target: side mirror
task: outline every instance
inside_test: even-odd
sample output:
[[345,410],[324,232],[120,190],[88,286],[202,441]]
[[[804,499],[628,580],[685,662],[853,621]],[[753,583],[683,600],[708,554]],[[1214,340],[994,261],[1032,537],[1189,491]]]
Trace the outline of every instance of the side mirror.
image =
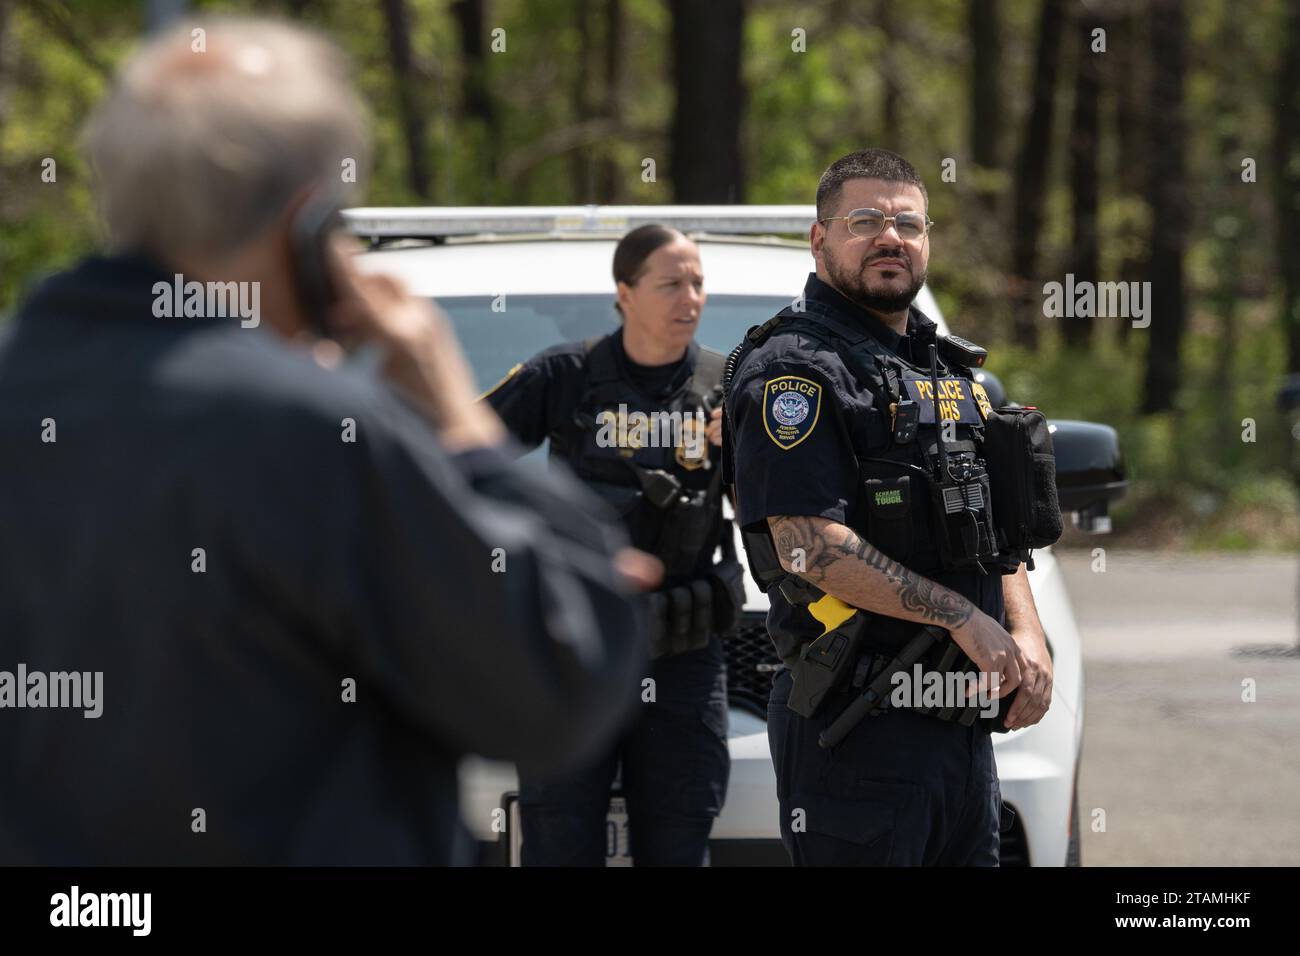
[[1296,478],[1300,481],[1300,374],[1291,374],[1285,380],[1277,396],[1280,409],[1284,412],[1289,433],[1292,440],[1291,445],[1290,464]]
[[1054,420],[1049,423],[1056,460],[1056,480],[1061,511],[1073,513],[1075,526],[1081,530],[1096,533],[1108,532],[1110,528],[1109,506],[1127,493],[1127,481],[1116,431],[1112,427],[1096,423],[1070,420]]

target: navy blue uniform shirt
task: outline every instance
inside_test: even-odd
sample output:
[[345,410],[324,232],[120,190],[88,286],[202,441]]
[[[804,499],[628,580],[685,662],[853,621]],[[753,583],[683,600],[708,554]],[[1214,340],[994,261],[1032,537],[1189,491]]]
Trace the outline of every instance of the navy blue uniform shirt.
[[[562,423],[568,423],[581,403],[587,391],[587,362],[584,341],[555,344],[516,366],[483,397],[508,426],[514,437],[529,449],[536,448]],[[689,382],[699,350],[698,344],[692,341],[682,359],[667,366],[645,366],[632,362],[622,348],[622,331],[620,327],[613,332],[616,360],[621,373],[642,400],[636,407],[647,409],[666,403]],[[649,449],[641,449],[641,455],[651,457],[648,467],[663,467],[665,463]]]
[[[774,516],[819,516],[846,525],[856,509],[860,486],[857,458],[873,455],[887,444],[890,419],[888,409],[880,409],[866,385],[857,381],[838,354],[826,344],[796,330],[786,331],[780,325],[739,364],[729,392],[727,413],[734,443],[735,486],[739,524],[748,530]],[[912,306],[905,335],[900,335],[811,273],[803,292],[806,299],[832,308],[840,321],[865,330],[906,361],[919,362],[936,336],[936,324]],[[823,626],[802,606],[793,606],[773,587],[768,625],[779,655],[788,659],[800,646],[822,634]],[[998,621],[1003,619],[1002,577],[997,573],[957,572],[929,576],[961,594]],[[916,625],[876,623],[874,636],[890,645],[915,630]],[[765,397],[774,382],[788,394],[769,404]]]

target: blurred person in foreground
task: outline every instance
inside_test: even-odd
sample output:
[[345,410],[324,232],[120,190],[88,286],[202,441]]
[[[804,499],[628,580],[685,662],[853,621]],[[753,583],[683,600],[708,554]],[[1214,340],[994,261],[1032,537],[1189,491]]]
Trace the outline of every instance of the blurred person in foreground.
[[[114,250],[45,281],[0,338],[0,864],[442,864],[467,862],[471,843],[458,817],[457,760],[468,752],[555,772],[604,747],[645,667],[645,641],[629,597],[658,579],[654,560],[630,549],[599,503],[571,479],[519,472],[498,417],[478,401],[469,369],[443,316],[384,275],[362,276],[324,230],[314,280],[295,230],[348,167],[364,166],[367,136],[363,112],[338,51],[313,35],[269,21],[227,20],[206,24],[206,50],[193,50],[189,23],[153,41],[130,62],[89,126],[88,145]],[[382,380],[338,364],[337,341],[369,343],[383,354]],[[327,285],[326,305],[307,305]]]

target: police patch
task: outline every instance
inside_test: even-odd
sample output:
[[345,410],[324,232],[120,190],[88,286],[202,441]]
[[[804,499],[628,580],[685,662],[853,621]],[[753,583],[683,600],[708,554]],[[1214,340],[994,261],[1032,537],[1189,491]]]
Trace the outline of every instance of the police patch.
[[784,450],[789,450],[807,438],[818,421],[823,387],[810,379],[789,375],[766,381],[763,392],[764,426],[771,440]]
[[696,470],[704,466],[708,460],[709,447],[705,425],[702,418],[684,415],[682,419],[681,435],[675,450],[675,459],[678,465],[688,470]]
[[[966,380],[955,377],[945,377],[938,380],[937,404],[939,417],[943,420],[978,424],[981,414],[975,399],[967,388]],[[910,399],[919,403],[919,424],[933,425],[936,421],[936,394],[934,385],[931,381],[922,379],[917,380],[909,379],[902,383]]]

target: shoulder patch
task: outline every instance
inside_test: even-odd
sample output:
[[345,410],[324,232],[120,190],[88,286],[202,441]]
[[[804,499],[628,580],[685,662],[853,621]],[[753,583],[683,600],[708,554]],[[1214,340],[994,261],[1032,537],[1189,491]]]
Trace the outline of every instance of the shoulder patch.
[[972,382],[970,387],[982,416],[985,418],[993,412],[991,402],[983,386],[978,383]]
[[499,389],[522,369],[524,363],[516,363],[506,374],[505,376],[481,395],[479,397],[480,401],[490,396]]
[[784,450],[789,450],[807,438],[817,424],[824,389],[822,385],[810,379],[792,375],[783,375],[765,382],[763,390],[764,427],[772,441]]

